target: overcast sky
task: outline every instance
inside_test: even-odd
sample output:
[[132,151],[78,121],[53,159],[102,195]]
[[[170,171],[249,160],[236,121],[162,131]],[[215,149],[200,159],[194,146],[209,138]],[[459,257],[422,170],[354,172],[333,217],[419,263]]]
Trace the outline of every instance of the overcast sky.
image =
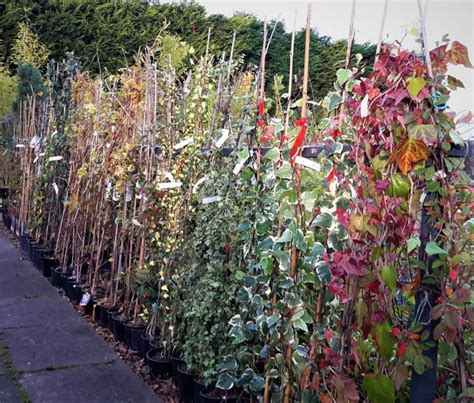
[[[428,0],[426,7],[426,19],[427,35],[430,49],[435,47],[435,42],[440,40],[444,34],[448,33],[451,40],[457,40],[467,46],[469,50],[471,63],[474,63],[474,0]],[[237,11],[243,11],[251,13],[261,18],[277,19],[279,16],[285,23],[287,30],[292,30],[296,12],[297,29],[304,26],[306,18],[307,0],[199,0],[197,1],[207,8],[209,14],[222,14],[230,16]],[[317,29],[323,35],[327,35],[337,39],[346,38],[348,33],[352,0],[312,0],[312,27]],[[388,14],[385,26],[384,35],[387,41],[400,40],[405,37],[402,43],[407,49],[413,49],[417,46],[412,36],[404,34],[417,22],[418,16],[417,0],[389,0]],[[384,0],[357,0],[355,20],[356,41],[361,42],[369,41],[377,42],[384,5]],[[474,110],[474,69],[468,69],[461,66],[451,66],[449,73],[463,81],[466,88],[458,90],[452,97],[450,104],[452,110],[459,111],[467,109]],[[424,5],[427,0],[421,0]]]

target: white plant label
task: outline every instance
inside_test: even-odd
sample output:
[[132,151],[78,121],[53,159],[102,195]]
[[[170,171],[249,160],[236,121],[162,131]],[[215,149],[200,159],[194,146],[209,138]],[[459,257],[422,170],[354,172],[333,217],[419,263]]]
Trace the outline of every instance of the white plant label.
[[166,172],[165,175],[166,178],[171,182],[175,182],[175,180],[173,176],[170,172]]
[[169,182],[165,183],[158,183],[158,188],[159,190],[168,189],[178,188],[182,186],[182,182]]
[[14,147],[19,148],[25,148],[25,145],[23,144],[16,144],[16,146]]
[[298,155],[295,159],[295,162],[301,165],[316,171],[320,171],[321,170],[321,166],[319,163],[315,162],[303,157],[299,156]]
[[216,148],[221,148],[222,146],[229,137],[229,130],[227,129],[222,129],[221,132],[222,132],[222,136],[219,138],[215,144]]
[[64,158],[61,156],[54,156],[49,158],[49,162],[53,162],[62,160]]
[[365,95],[360,105],[361,111],[360,113],[362,118],[364,118],[368,116],[369,114],[368,102],[369,100],[368,95]]
[[194,143],[194,139],[193,138],[189,138],[180,142],[173,147],[175,151],[183,148],[190,144],[192,144]]
[[245,165],[247,161],[250,156],[250,155],[244,160],[242,160],[234,167],[233,172],[234,175],[238,175],[242,169]]
[[216,196],[212,196],[203,198],[202,201],[203,204],[208,204],[221,201],[222,199],[222,197],[218,195]]
[[57,184],[55,183],[52,184],[52,185],[57,196],[58,196],[59,193],[59,189]]
[[199,186],[203,183],[208,179],[208,177],[207,175],[203,177],[198,180],[193,187],[193,193],[196,193]]

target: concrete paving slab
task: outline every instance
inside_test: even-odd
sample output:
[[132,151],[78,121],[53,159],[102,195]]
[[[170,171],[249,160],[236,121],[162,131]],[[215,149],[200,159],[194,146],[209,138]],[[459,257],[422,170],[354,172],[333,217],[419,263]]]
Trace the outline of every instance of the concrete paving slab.
[[9,347],[14,366],[21,371],[28,371],[59,367],[102,363],[119,359],[115,353],[96,333],[94,329],[84,322],[64,324],[52,326],[27,327],[11,329],[4,329],[3,334],[3,343]]
[[71,325],[80,323],[85,326],[89,327],[83,320],[77,311],[76,311],[64,300],[55,291],[56,295],[50,296],[41,296],[38,294],[32,294],[32,297],[19,300],[8,299],[9,304],[0,304],[0,329],[5,328],[34,327],[37,326],[56,326],[60,324]]
[[0,403],[23,403],[18,393],[18,389],[15,381],[4,375],[0,375]]
[[111,363],[85,367],[76,367],[68,369],[25,374],[20,381],[33,403],[43,403],[58,402],[90,403],[94,402],[101,403],[123,403],[127,402],[148,403],[159,402],[159,398],[136,376],[131,376],[130,371],[121,361]]

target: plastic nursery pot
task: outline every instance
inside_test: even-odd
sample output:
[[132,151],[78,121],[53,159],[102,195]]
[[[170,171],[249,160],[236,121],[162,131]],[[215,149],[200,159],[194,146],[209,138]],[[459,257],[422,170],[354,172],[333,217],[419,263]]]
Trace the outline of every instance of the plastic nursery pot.
[[67,296],[68,279],[69,280],[71,273],[67,272],[62,272],[60,276],[61,280],[60,279],[60,284]]
[[113,317],[112,319],[113,315],[118,311],[115,309],[109,309],[111,310],[107,310],[108,321],[107,326],[108,330],[113,333],[113,325],[114,327]]
[[62,271],[61,267],[54,267],[56,268],[52,269],[51,278],[51,282],[53,286],[57,287],[61,287],[61,277]]
[[160,348],[154,348],[149,350],[146,356],[149,365],[151,370],[152,376],[156,378],[165,377],[171,374],[171,370],[172,368],[170,359],[163,358],[162,353],[163,350]]
[[102,306],[98,304],[95,304],[93,308],[93,320],[99,324],[100,325],[101,325],[100,321],[102,309]]
[[33,254],[34,248],[38,244],[32,239],[30,239],[29,242],[28,246],[28,250],[27,254],[28,258],[32,261]]
[[134,351],[138,353],[140,348],[141,342],[141,336],[145,334],[145,328],[144,326],[141,326],[137,327],[131,328],[131,341],[130,348]]
[[143,329],[144,331],[144,326],[135,326],[133,322],[126,322],[128,323],[124,323],[124,341],[129,348],[132,348],[132,330],[135,329]]
[[43,271],[43,275],[46,277],[52,277],[52,271],[53,267],[55,267],[60,263],[52,256],[43,256],[42,261],[43,259],[42,265]]
[[[31,239],[30,235],[24,234],[20,236],[20,246],[22,253],[27,254],[28,252],[29,243]],[[4,221],[5,223],[5,220]]]
[[36,268],[42,272],[43,272],[43,259],[44,257],[52,254],[53,252],[51,249],[42,247],[40,248],[35,248],[34,257],[34,264]]
[[113,333],[116,340],[123,342],[124,340],[124,325],[122,319],[122,314],[118,313],[116,313],[112,316],[113,326]]
[[201,403],[201,392],[207,389],[204,383],[199,378],[195,377],[194,379],[193,398],[193,402],[196,403]]
[[180,401],[192,401],[194,398],[194,375],[188,371],[185,363],[181,363],[177,368],[177,373],[178,395]]
[[100,324],[102,327],[107,329],[108,327],[108,312],[106,307],[104,306],[100,306],[100,314],[99,318]]
[[214,403],[218,402],[235,403],[237,402],[237,398],[238,397],[233,394],[228,392],[227,394],[221,396],[222,392],[223,391],[218,391],[215,389],[209,391],[205,389],[201,391],[200,395],[201,399],[200,403]]
[[181,354],[177,353],[173,353],[173,354],[170,359],[171,359],[172,367],[172,375],[173,379],[177,384],[178,376],[178,367],[183,364],[185,364],[185,361],[181,358]]
[[146,356],[149,350],[152,348],[150,344],[151,340],[152,340],[149,335],[148,336],[145,332],[140,335],[140,343],[138,351],[138,355],[141,357],[146,359]]
[[74,287],[73,288],[73,294],[72,298],[74,303],[77,304],[79,304],[82,298],[83,294],[84,294],[80,285],[76,283]]

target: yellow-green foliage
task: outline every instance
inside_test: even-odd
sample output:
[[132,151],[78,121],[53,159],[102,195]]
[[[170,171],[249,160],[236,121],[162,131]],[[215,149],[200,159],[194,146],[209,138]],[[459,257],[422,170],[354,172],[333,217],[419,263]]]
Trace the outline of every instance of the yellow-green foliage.
[[159,63],[162,67],[166,67],[169,63],[174,68],[177,73],[179,73],[184,64],[186,58],[191,51],[191,50],[187,44],[181,40],[178,36],[167,34],[157,38],[157,43],[160,49]]
[[18,65],[22,63],[28,63],[39,69],[46,65],[50,52],[46,45],[40,42],[38,35],[32,31],[28,24],[23,23],[19,23],[18,30],[13,46],[11,60],[14,63]]
[[0,65],[0,95],[1,93],[0,102],[0,118],[1,118],[10,112],[12,104],[17,96],[17,87],[18,85],[16,76],[10,76],[8,69],[4,66]]

